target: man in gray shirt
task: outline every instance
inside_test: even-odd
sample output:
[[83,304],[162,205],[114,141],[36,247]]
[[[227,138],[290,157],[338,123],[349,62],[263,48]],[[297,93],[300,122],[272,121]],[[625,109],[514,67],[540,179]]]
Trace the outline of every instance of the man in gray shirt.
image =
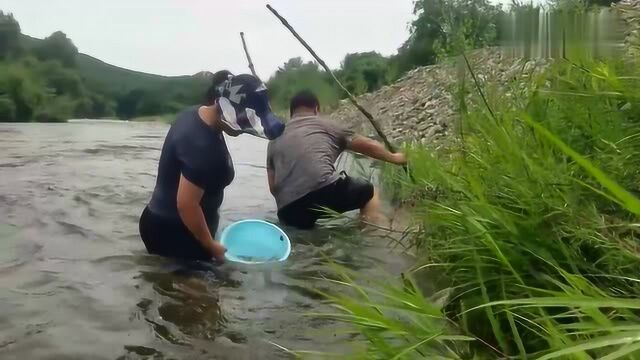
[[351,150],[376,159],[400,165],[407,163],[403,153],[391,153],[380,143],[352,132],[319,115],[319,102],[316,96],[308,91],[302,91],[292,98],[290,106],[291,118],[281,136],[269,143],[267,154],[267,163],[269,186],[277,204],[280,222],[303,229],[311,229],[324,213],[322,208],[327,208],[340,213],[358,209],[363,220],[380,224],[383,219],[378,193],[370,182],[350,177],[344,172],[338,173],[335,168],[335,163],[339,155],[346,150]]

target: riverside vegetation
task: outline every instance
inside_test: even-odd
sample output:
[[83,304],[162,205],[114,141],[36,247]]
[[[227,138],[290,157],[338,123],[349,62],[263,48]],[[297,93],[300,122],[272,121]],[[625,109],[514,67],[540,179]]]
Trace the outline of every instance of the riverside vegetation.
[[[440,92],[451,118],[442,141],[407,144],[411,177],[393,168],[383,167],[383,186],[410,208],[412,224],[399,244],[417,256],[415,269],[397,279],[366,279],[346,268],[335,265],[335,276],[328,280],[345,287],[344,292],[323,294],[336,309],[335,313],[311,314],[341,321],[363,342],[345,357],[368,359],[629,359],[640,358],[640,265],[638,239],[640,228],[640,69],[634,52],[628,57],[601,59],[590,57],[561,58],[532,68],[526,60],[514,61],[510,69],[521,69],[497,80],[478,72],[473,58],[469,67],[463,59],[451,60],[451,68],[460,76]],[[481,1],[422,1],[416,1],[416,18],[410,39],[391,60],[372,53],[351,57],[365,60],[370,70],[351,77],[346,71],[338,74],[356,94],[372,91],[404,75],[413,68],[456,53],[456,47],[475,48],[497,44],[497,9]],[[291,59],[269,82],[276,110],[295,88],[294,83],[317,90],[325,104],[337,106],[339,97],[314,64]],[[638,25],[637,4],[631,3],[627,15],[631,27]],[[10,62],[47,63],[34,55]],[[58,66],[73,72],[78,70],[58,59]],[[629,32],[637,47],[637,28]],[[0,91],[0,102],[8,96]],[[117,113],[117,101],[110,106]],[[415,128],[415,134],[429,130]]]
[[[327,296],[341,312],[327,316],[349,322],[370,342],[361,354],[367,358],[533,358],[602,359],[631,358],[638,355],[640,323],[638,234],[640,209],[639,117],[637,93],[640,79],[637,66],[613,62],[572,64],[562,62],[554,64],[530,83],[530,92],[505,101],[503,94],[487,92],[489,108],[475,95],[460,100],[483,111],[460,111],[461,129],[450,146],[412,148],[409,152],[413,181],[400,172],[386,171],[386,181],[405,199],[411,199],[415,228],[403,245],[417,253],[417,264],[413,272],[395,284],[368,282],[341,268],[339,281],[356,292]],[[422,293],[420,281],[434,282],[442,286],[437,293]]]
[[[0,12],[0,121],[63,121],[70,118],[116,118],[123,119],[142,118],[146,120],[165,120],[184,107],[201,102],[211,75],[208,71],[189,76],[167,77],[132,71],[113,66],[81,53],[65,34],[58,31],[43,40],[32,38],[21,33],[20,25],[12,15]],[[454,3],[427,0],[420,0],[415,3],[416,18],[411,25],[411,36],[398,50],[397,54],[387,57],[375,52],[368,52],[347,54],[336,74],[352,93],[358,95],[373,91],[396,80],[414,68],[434,63],[439,56],[450,53],[445,30],[441,25],[445,16],[444,7]],[[288,101],[293,94],[303,88],[309,88],[318,94],[324,111],[333,110],[344,96],[335,85],[332,79],[313,62],[305,62],[300,58],[294,58],[285,62],[267,81],[272,105],[275,111],[282,114],[288,113]],[[456,17],[470,19],[465,28],[484,30],[470,32],[469,46],[482,47],[495,44],[497,37],[495,20],[502,10],[485,0],[474,0],[455,3]]]
[[[67,36],[59,31],[42,40],[22,34],[18,21],[10,14],[0,12],[0,121],[63,121],[70,118],[111,118],[165,121],[182,108],[201,102],[212,74],[206,70],[193,75],[169,77],[143,73],[116,67],[81,53]],[[466,48],[483,48],[498,45],[502,32],[499,21],[508,11],[485,0],[416,0],[414,8],[415,19],[410,23],[410,36],[399,48],[396,54],[387,57],[375,52],[348,53],[335,73],[350,92],[356,95],[369,93],[402,79],[411,78],[414,69],[431,64],[454,53],[455,43],[450,35],[454,29],[463,35]],[[300,89],[307,88],[318,94],[325,112],[335,110],[345,96],[336,86],[331,78],[313,62],[305,62],[300,58],[292,58],[285,62],[267,81],[272,105],[277,113],[287,115],[289,98]],[[597,5],[599,0],[587,0],[586,5]],[[416,84],[415,89],[427,88],[422,84]],[[430,132],[443,133],[436,128]],[[427,129],[419,129],[420,134]]]
[[[409,207],[413,223],[398,244],[416,256],[415,268],[396,279],[366,279],[347,268],[335,265],[335,276],[326,280],[344,286],[344,292],[323,294],[336,309],[334,313],[312,314],[344,322],[361,341],[346,358],[388,359],[640,359],[640,177],[640,65],[635,51],[628,56],[605,58],[578,55],[548,61],[537,70],[523,71],[499,82],[480,74],[462,58],[452,61],[460,77],[448,90],[455,116],[445,141],[407,144],[411,176],[392,167],[384,167],[382,177],[386,188]],[[631,35],[637,37],[639,8],[634,2],[623,4]],[[531,61],[519,60],[523,70]]]
[[206,73],[193,76],[167,77],[142,73],[119,68],[78,52],[77,48],[65,34],[59,31],[42,40],[23,35],[18,22],[12,15],[0,12],[0,121],[33,121],[58,122],[73,118],[112,118],[129,119],[135,117],[165,114],[175,112],[188,105],[200,102],[208,84]]

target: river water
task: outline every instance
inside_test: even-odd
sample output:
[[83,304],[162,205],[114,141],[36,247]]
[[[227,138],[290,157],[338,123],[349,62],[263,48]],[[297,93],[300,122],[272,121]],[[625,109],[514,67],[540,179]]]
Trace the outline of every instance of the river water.
[[[272,271],[270,281],[259,270],[237,268],[230,264],[219,267],[179,263],[147,254],[138,234],[138,217],[149,198],[154,185],[159,154],[168,126],[154,123],[88,122],[61,124],[0,124],[0,359],[275,359],[291,357],[273,344],[296,350],[346,352],[355,340],[343,334],[341,325],[312,317],[307,313],[330,310],[307,286],[331,287],[325,282],[311,279],[329,271],[322,259],[327,256],[369,275],[385,272],[396,273],[403,270],[408,262],[399,254],[390,254],[383,239],[361,235],[348,242],[338,233],[325,227],[314,231],[297,231],[285,228],[292,240],[293,253],[285,265]],[[248,135],[228,140],[236,171],[236,180],[227,190],[221,213],[221,230],[232,221],[259,217],[276,223],[275,204],[268,191],[264,167],[265,141]]]

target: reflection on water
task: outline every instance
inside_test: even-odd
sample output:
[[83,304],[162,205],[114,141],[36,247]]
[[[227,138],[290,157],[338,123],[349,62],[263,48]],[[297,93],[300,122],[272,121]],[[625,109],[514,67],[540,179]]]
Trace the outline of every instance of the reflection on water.
[[[329,284],[312,279],[330,275],[322,260],[328,257],[359,271],[374,273],[382,268],[398,272],[406,263],[398,254],[389,255],[381,239],[352,237],[350,241],[345,241],[344,232],[360,233],[358,228],[342,228],[338,234],[326,228],[311,232],[286,229],[292,241],[293,250],[290,260],[282,266],[264,269],[242,268],[229,264],[219,267],[199,262],[178,262],[147,255],[137,232],[137,220],[152,191],[159,152],[167,127],[161,124],[106,122],[95,123],[80,122],[68,124],[0,124],[0,307],[0,359],[267,359],[288,358],[273,343],[292,349],[335,351],[348,348],[353,340],[338,333],[339,326],[324,319],[315,319],[304,314],[326,310],[318,294],[308,288],[317,285],[325,290]],[[231,222],[249,217],[276,221],[275,205],[267,189],[264,166],[265,141],[248,136],[228,140],[237,171],[235,183],[227,190],[222,210],[221,229]]]

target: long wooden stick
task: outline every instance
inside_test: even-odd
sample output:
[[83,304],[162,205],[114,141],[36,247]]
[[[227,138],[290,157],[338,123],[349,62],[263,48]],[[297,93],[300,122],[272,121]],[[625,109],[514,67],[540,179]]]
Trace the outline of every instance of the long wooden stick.
[[265,5],[282,23],[293,35],[310,53],[315,59],[332,77],[337,84],[346,94],[351,102],[369,121],[374,128],[378,135],[383,141],[386,146],[390,151],[395,152],[395,147],[391,144],[379,125],[370,113],[359,104],[355,98],[344,86],[338,79],[330,68],[326,64],[305,41],[300,36],[292,27],[274,8],[269,5]]
[[248,61],[248,65],[253,75],[254,76],[259,79],[259,78],[255,70],[255,68],[252,60],[247,47],[244,35],[244,32],[240,32],[240,34],[244,50],[245,53]]

